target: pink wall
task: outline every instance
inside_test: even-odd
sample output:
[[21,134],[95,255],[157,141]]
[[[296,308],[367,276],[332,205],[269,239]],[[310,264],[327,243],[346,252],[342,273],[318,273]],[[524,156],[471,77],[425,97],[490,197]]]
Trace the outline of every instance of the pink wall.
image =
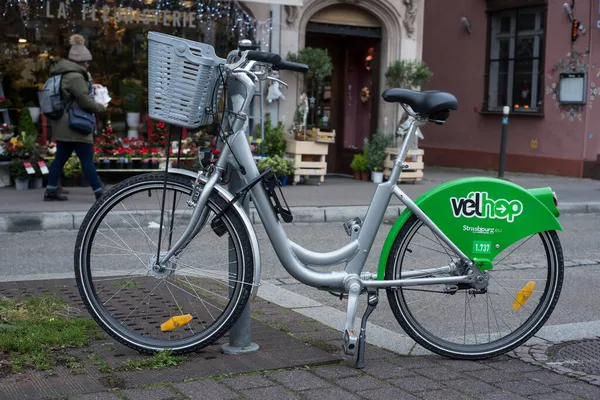
[[[427,125],[424,129],[425,139],[421,144],[426,147],[469,150],[498,153],[500,147],[501,115],[484,115],[479,113],[484,100],[487,36],[486,2],[482,0],[452,0],[452,5],[446,0],[426,0],[425,7],[423,60],[433,71],[433,77],[424,89],[436,89],[450,92],[457,96],[460,109],[452,114],[445,126]],[[600,101],[592,101],[588,95],[588,103],[570,119],[568,110],[558,108],[551,92],[552,84],[558,80],[558,70],[554,76],[553,67],[561,60],[567,61],[567,53],[571,52],[570,30],[571,24],[562,6],[566,0],[549,0],[547,7],[544,80],[542,81],[544,117],[511,115],[509,119],[507,153],[524,156],[572,159],[595,159],[600,150],[600,113],[594,112],[596,108],[600,109]],[[588,91],[593,83],[600,88],[600,29],[596,28],[596,22],[600,17],[598,10],[598,0],[578,0],[574,10],[575,18],[580,19],[586,28],[586,34],[579,37],[574,46],[574,50],[582,52],[591,49],[591,63],[587,55],[580,59],[588,65]],[[460,21],[465,15],[471,23],[471,35],[467,33]],[[530,146],[532,139],[537,139],[538,147],[534,149]],[[599,64],[598,68],[590,68],[595,61]],[[592,139],[587,138],[589,133],[593,134]]]

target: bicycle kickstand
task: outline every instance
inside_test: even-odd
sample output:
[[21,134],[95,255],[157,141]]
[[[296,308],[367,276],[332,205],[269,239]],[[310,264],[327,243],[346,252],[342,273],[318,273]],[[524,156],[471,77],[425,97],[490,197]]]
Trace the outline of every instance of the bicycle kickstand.
[[360,334],[358,342],[358,353],[355,365],[356,369],[360,369],[364,368],[364,355],[366,344],[366,328],[367,320],[378,304],[378,291],[377,289],[373,292],[368,292],[368,305],[362,318]]

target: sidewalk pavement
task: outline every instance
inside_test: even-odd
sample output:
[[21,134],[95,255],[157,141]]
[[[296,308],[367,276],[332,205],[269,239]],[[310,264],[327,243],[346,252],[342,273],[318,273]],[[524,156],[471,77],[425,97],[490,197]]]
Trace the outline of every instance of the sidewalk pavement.
[[[294,186],[289,185],[282,188],[285,198],[293,213],[295,222],[343,222],[351,218],[364,216],[376,187],[372,182],[357,181],[347,177],[333,175],[327,176],[324,183],[320,186],[313,180]],[[0,232],[8,232],[57,229],[77,229],[85,214],[94,202],[94,197],[90,188],[70,188],[69,202],[43,202],[43,190],[32,190],[21,192],[11,187],[0,189]],[[578,213],[600,213],[600,181],[587,179],[516,173],[506,173],[505,178],[526,188],[550,186],[557,193],[560,209],[563,214]],[[414,184],[401,184],[401,189],[410,197],[414,199],[425,192],[449,180],[471,176],[497,176],[496,172],[490,171],[427,167],[422,181]],[[405,207],[397,198],[393,197],[386,214],[386,221],[393,221]],[[254,223],[261,222],[251,206],[251,218]],[[154,201],[147,206],[157,206]],[[138,205],[143,209],[144,205]]]
[[[514,353],[481,361],[452,360],[435,355],[419,356],[404,356],[370,345],[366,347],[366,367],[361,370],[354,369],[352,357],[344,356],[341,351],[341,333],[305,316],[257,297],[252,303],[253,318],[251,322],[252,341],[260,346],[259,351],[242,355],[225,355],[220,350],[221,344],[229,342],[226,336],[215,344],[189,355],[183,363],[163,369],[140,368],[133,370],[122,368],[127,360],[141,361],[148,358],[108,338],[100,339],[83,348],[55,350],[64,362],[47,371],[26,370],[20,373],[10,373],[10,365],[3,363],[0,369],[0,398],[8,400],[60,398],[74,400],[104,399],[108,400],[239,399],[281,400],[286,399],[502,399],[600,399],[600,386],[585,382],[584,376],[553,372],[549,363],[542,365],[533,361],[523,361]],[[80,311],[85,313],[74,279],[55,279],[43,281],[0,282],[0,296],[15,297],[46,293],[59,295]]]

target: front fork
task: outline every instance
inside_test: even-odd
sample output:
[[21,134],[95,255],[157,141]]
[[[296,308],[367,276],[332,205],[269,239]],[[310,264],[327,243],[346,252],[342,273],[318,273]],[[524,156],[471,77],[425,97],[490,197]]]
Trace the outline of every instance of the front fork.
[[[165,265],[172,257],[177,255],[180,251],[184,249],[204,225],[208,214],[208,206],[207,208],[208,199],[214,187],[219,181],[221,174],[221,170],[216,168],[208,180],[200,194],[191,217],[183,234],[173,246],[158,262],[159,265]],[[198,180],[197,180],[194,186],[194,192],[197,190]]]

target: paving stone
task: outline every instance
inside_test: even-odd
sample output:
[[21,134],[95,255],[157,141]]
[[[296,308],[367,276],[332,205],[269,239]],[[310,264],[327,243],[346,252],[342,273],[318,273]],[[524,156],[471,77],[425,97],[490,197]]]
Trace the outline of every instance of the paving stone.
[[479,380],[489,383],[512,381],[518,379],[521,375],[521,373],[494,369],[485,369],[487,370],[475,371],[466,371],[465,374],[469,375]]
[[388,384],[371,376],[365,375],[365,376],[345,378],[337,380],[334,383],[352,392],[356,392],[360,390],[378,389],[387,386],[392,386]]
[[73,399],[71,400],[122,400],[122,398],[111,392],[101,392],[99,393],[87,394],[71,398]]
[[331,386],[331,384],[322,378],[318,377],[307,371],[299,370],[292,371],[287,371],[268,374],[268,378],[278,382],[293,390],[304,390],[317,388]]
[[464,372],[455,371],[443,366],[440,366],[432,368],[423,368],[411,369],[411,371],[419,375],[425,376],[432,379],[440,381],[452,379],[462,379],[466,376]]
[[488,365],[480,362],[464,360],[442,359],[438,363],[452,370],[457,371],[478,371],[485,370],[489,369]]
[[338,365],[333,366],[328,366],[315,368],[311,369],[311,372],[316,375],[326,379],[332,380],[347,377],[362,375],[362,372],[354,368],[346,366]]
[[251,389],[261,387],[275,386],[275,383],[267,379],[262,375],[242,375],[240,376],[222,379],[220,382],[234,389],[234,390],[243,391],[247,389]]
[[324,388],[312,390],[304,391],[302,393],[303,398],[309,400],[340,400],[338,399],[350,400],[359,399],[359,397],[353,394],[338,387],[334,387],[330,388]]
[[404,378],[390,379],[386,381],[390,383],[407,391],[412,393],[430,390],[435,390],[443,388],[442,384],[438,383],[431,379],[421,376],[415,376],[413,377],[406,377]]
[[561,384],[570,383],[576,383],[577,380],[564,375],[559,374],[546,370],[539,370],[541,371],[530,372],[522,374],[521,376],[526,379],[529,379],[549,385]]
[[358,392],[359,395],[364,397],[368,399],[379,400],[383,399],[406,400],[415,400],[419,398],[398,388],[383,388],[381,389],[364,391]]
[[538,383],[538,382],[530,380],[519,380],[521,381],[504,382],[500,382],[495,384],[503,389],[504,389],[523,396],[527,396],[536,394],[551,393],[554,389],[550,386]]
[[300,397],[294,393],[281,386],[274,386],[276,387],[271,387],[252,389],[244,391],[244,395],[251,400],[293,400],[300,399]]
[[175,389],[187,396],[193,398],[197,398],[198,394],[202,394],[202,398],[221,399],[231,399],[238,398],[239,396],[222,384],[213,380],[203,380],[201,381],[196,381],[184,383],[174,384]]
[[447,386],[455,389],[463,393],[471,395],[480,395],[486,393],[492,392],[498,389],[484,382],[473,379],[465,379],[463,380],[454,380],[444,381],[443,384]]
[[433,368],[440,365],[436,363],[444,360],[440,358],[436,358],[427,356],[401,356],[388,359],[391,362],[401,367],[408,368]]
[[579,383],[565,384],[560,386],[560,389],[565,392],[571,393],[584,398],[593,399],[600,399],[600,388],[583,382],[577,382]]
[[515,394],[510,392],[504,391],[500,392],[499,390],[499,392],[495,392],[483,394],[480,398],[479,396],[476,398],[483,400],[526,400],[526,398]]
[[513,359],[513,360],[504,361],[493,363],[485,364],[488,366],[495,369],[517,372],[539,371],[543,370],[541,367],[529,364],[522,361]]
[[174,392],[173,390],[168,387],[155,387],[143,389],[135,389],[121,390],[128,400],[168,400],[181,399],[182,397]]
[[582,398],[581,397],[573,395],[574,394],[564,393],[566,392],[554,391],[556,392],[544,394],[532,396],[529,397],[529,399],[536,400],[579,400]]
[[419,394],[420,397],[425,400],[453,400],[472,399],[472,397],[460,393],[454,390],[450,389],[446,389],[442,390],[437,390],[420,393]]
[[366,364],[364,369],[362,369],[363,372],[373,376],[380,379],[384,379],[388,378],[406,376],[414,375],[414,372],[407,368],[397,365],[386,360],[381,360],[375,363]]

